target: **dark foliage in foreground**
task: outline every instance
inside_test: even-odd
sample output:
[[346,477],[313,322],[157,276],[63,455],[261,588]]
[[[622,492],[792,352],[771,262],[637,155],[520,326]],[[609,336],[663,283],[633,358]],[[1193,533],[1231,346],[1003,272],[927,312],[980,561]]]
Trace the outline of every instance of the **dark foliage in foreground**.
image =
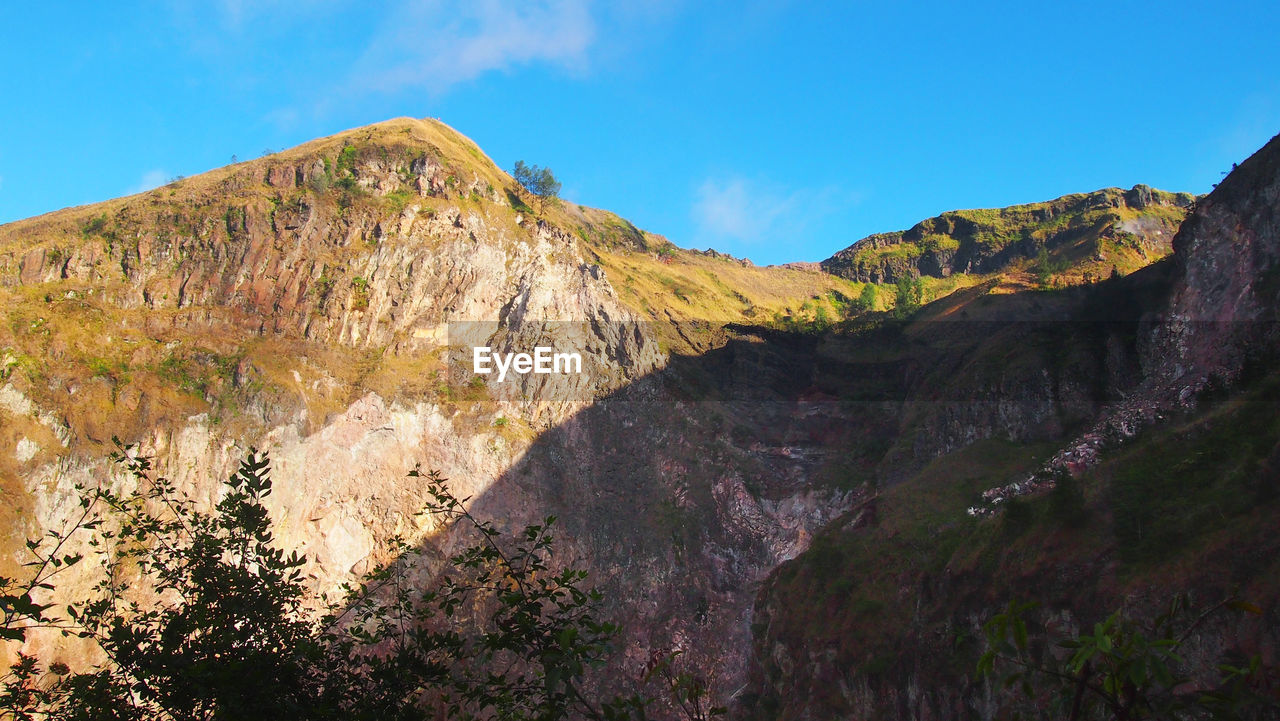
[[[212,511],[202,511],[166,479],[153,476],[150,461],[123,447],[112,458],[126,470],[125,490],[81,489],[81,515],[70,530],[28,545],[36,557],[29,582],[3,579],[4,640],[21,641],[33,626],[53,626],[96,642],[108,660],[98,668],[76,673],[59,664],[43,669],[35,658],[21,655],[2,682],[0,709],[14,719],[424,719],[440,717],[475,719],[643,719],[648,701],[637,694],[596,699],[597,677],[618,627],[598,618],[600,593],[585,587],[585,571],[551,566],[553,516],[509,539],[470,513],[437,473],[409,475],[423,484],[427,512],[471,540],[440,569],[427,569],[425,556],[399,538],[393,541],[396,561],[371,573],[324,613],[309,612],[302,572],[305,558],[277,548],[264,502],[271,492],[267,456],[251,450]],[[72,602],[63,616],[32,599],[55,587],[55,574],[85,559],[62,550],[80,533],[105,571],[91,598]],[[667,672],[673,691],[690,691],[687,679]]]
[[1143,719],[1218,719],[1234,721],[1261,721],[1280,717],[1280,677],[1258,657],[1221,660],[1216,678],[1195,680],[1185,674],[1184,646],[1204,623],[1222,612],[1235,611],[1260,615],[1261,609],[1238,599],[1227,599],[1192,616],[1185,597],[1179,595],[1148,627],[1117,611],[1088,630],[1062,636],[1034,627],[1027,615],[1036,604],[1014,602],[986,623],[987,649],[979,661],[978,674],[997,680],[1013,691],[1014,708],[1005,708],[1002,717],[1021,718],[1016,709],[1020,701],[1053,719],[1124,721]]

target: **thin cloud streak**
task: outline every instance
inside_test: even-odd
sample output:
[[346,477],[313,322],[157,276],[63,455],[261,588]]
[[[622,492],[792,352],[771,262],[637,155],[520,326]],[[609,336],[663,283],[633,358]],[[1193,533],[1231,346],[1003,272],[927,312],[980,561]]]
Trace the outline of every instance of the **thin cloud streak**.
[[126,195],[132,195],[148,191],[164,185],[170,177],[163,169],[154,169],[145,172],[139,180],[138,184],[126,191]]
[[572,70],[584,70],[588,62],[588,51],[599,33],[588,0],[542,0],[527,2],[504,0],[482,0],[478,2],[447,0],[440,2],[409,2],[372,42],[352,73],[352,86],[386,92],[418,87],[434,93],[443,93],[453,86],[494,71],[508,71],[518,67],[541,63],[556,65]]
[[737,176],[724,178],[709,178],[695,190],[695,200],[691,209],[698,242],[722,243],[727,242],[757,248],[767,243],[798,242],[804,239],[809,227],[834,213],[846,211],[860,202],[860,193],[834,188],[791,190]]
[[744,241],[756,241],[783,216],[791,212],[796,202],[796,194],[782,195],[761,188],[741,178],[732,178],[721,181],[709,179],[698,188],[694,208],[694,216],[701,233]]

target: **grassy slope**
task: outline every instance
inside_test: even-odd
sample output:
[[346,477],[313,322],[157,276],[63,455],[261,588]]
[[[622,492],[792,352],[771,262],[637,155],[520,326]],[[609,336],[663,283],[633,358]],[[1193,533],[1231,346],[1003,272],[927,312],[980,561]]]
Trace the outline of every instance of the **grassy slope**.
[[[1184,217],[1192,198],[1188,194],[1150,190],[1152,203],[1141,210],[1123,204],[1124,192],[1114,187],[1093,193],[1068,195],[1055,200],[993,209],[955,210],[924,221],[907,231],[879,234],[868,239],[878,243],[860,242],[824,262],[824,268],[839,274],[851,268],[878,266],[895,262],[916,262],[924,253],[955,251],[968,244],[983,256],[995,256],[1014,245],[1027,243],[1045,251],[1031,258],[1016,252],[998,273],[1020,273],[1034,277],[1039,285],[1053,287],[1079,284],[1110,276],[1113,268],[1125,275],[1169,254],[1172,235]],[[1144,241],[1125,229],[1134,220],[1164,228],[1156,242]]]
[[[0,276],[13,277],[32,254],[42,254],[48,263],[85,253],[85,246],[95,246],[102,270],[98,282],[87,286],[68,281],[13,289],[8,301],[12,333],[31,323],[51,323],[50,334],[66,339],[72,361],[85,369],[98,368],[83,378],[121,377],[136,349],[121,348],[93,354],[75,339],[83,317],[65,323],[73,314],[62,304],[52,314],[42,307],[44,296],[67,298],[73,292],[78,305],[95,307],[90,315],[113,316],[130,313],[105,306],[90,297],[125,279],[128,249],[141,236],[192,236],[205,234],[210,226],[228,224],[252,207],[272,215],[306,203],[339,206],[341,210],[393,217],[408,201],[437,210],[452,207],[484,213],[490,221],[513,226],[517,213],[534,214],[514,191],[517,185],[470,140],[437,121],[401,118],[320,139],[270,156],[214,170],[142,194],[56,212],[0,227]],[[623,301],[645,319],[686,325],[682,329],[662,328],[663,339],[670,347],[715,345],[715,340],[689,338],[692,325],[713,328],[727,322],[797,328],[853,315],[864,285],[819,272],[782,267],[756,267],[729,258],[680,249],[658,236],[643,232],[612,213],[559,202],[541,209],[541,218],[578,236],[587,254],[605,269]],[[341,187],[344,163],[356,158],[407,158],[426,151],[439,160],[455,183],[443,197],[420,198],[404,189],[378,196]],[[327,175],[322,188],[275,188],[262,181],[275,169],[300,167],[322,158]],[[960,274],[946,279],[925,278],[925,302],[990,279]],[[317,263],[340,269],[360,247],[337,243],[314,249]],[[1044,204],[999,211],[959,211],[960,215],[993,214],[994,226],[1004,227]],[[1037,284],[1028,273],[1006,273],[990,292],[1003,292]],[[233,337],[201,344],[204,356],[233,356],[239,343]],[[872,311],[893,305],[893,288],[877,287]],[[27,347],[0,339],[0,344],[34,358],[58,349]],[[511,200],[511,207],[495,204],[486,194],[466,190],[484,187]],[[123,327],[141,327],[143,318],[116,318]],[[190,366],[187,360],[157,362]]]
[[[1273,412],[1280,376],[1272,376],[1246,393],[1148,430],[1077,480],[1084,498],[1082,510],[1055,493],[1020,501],[995,518],[975,521],[964,513],[980,492],[1034,470],[1057,446],[984,441],[937,459],[909,480],[877,495],[873,523],[833,523],[806,553],[774,572],[761,598],[772,610],[755,629],[762,650],[779,641],[791,649],[834,650],[826,676],[803,678],[782,694],[815,694],[818,708],[837,713],[843,706],[830,669],[842,669],[843,678],[898,678],[910,668],[922,673],[924,683],[957,687],[970,677],[982,645],[970,625],[999,610],[1010,598],[1035,599],[1048,608],[1071,609],[1088,625],[1131,598],[1156,607],[1178,592],[1193,591],[1193,602],[1203,606],[1235,593],[1273,612],[1280,597],[1280,552],[1274,533],[1274,518],[1280,504],[1280,417]],[[754,701],[766,715],[787,707],[784,699],[768,694]],[[766,671],[777,677],[780,671],[764,653]]]
[[[42,407],[60,409],[74,430],[73,447],[86,442],[100,451],[113,435],[134,439],[154,426],[180,423],[203,411],[235,433],[253,423],[240,412],[252,400],[269,411],[304,405],[318,422],[369,389],[388,397],[439,393],[429,362],[376,349],[327,347],[292,336],[246,334],[230,308],[178,306],[163,286],[150,289],[158,297],[149,305],[120,302],[130,291],[130,273],[142,260],[144,244],[171,241],[176,250],[162,274],[174,279],[193,263],[222,254],[237,223],[255,217],[276,220],[307,205],[331,217],[393,218],[411,201],[429,212],[450,209],[483,214],[488,222],[515,230],[517,214],[534,215],[512,180],[471,141],[437,121],[401,118],[319,139],[276,154],[214,170],[137,195],[63,210],[0,227],[0,300],[7,310],[0,332],[0,381],[14,381]],[[695,353],[721,344],[723,323],[743,323],[801,330],[854,315],[865,285],[824,273],[785,267],[757,267],[726,257],[683,250],[609,212],[558,202],[541,209],[540,219],[578,237],[584,254],[603,267],[623,302],[643,318],[654,320],[666,348]],[[407,186],[371,193],[355,185],[347,171],[356,161],[404,162],[427,153],[445,168],[447,189],[426,199]],[[925,301],[968,288],[968,295],[1005,293],[1036,286],[1036,279],[1017,271],[992,278],[963,275],[925,279]],[[307,250],[316,265],[325,269],[316,286],[353,283],[346,269],[367,246],[336,237]],[[15,282],[24,267],[55,268],[78,263],[83,269],[45,282]],[[31,438],[44,450],[32,462],[49,461],[59,447],[37,423],[13,439]],[[299,186],[267,183],[272,174],[318,167],[324,172]],[[893,306],[893,288],[875,287],[872,311]],[[17,493],[16,470],[8,458],[0,469],[11,496]],[[11,434],[31,423],[7,417]]]
[[[13,380],[42,407],[60,409],[77,433],[72,442],[101,446],[113,435],[134,439],[155,425],[175,423],[202,411],[237,428],[253,421],[239,417],[242,406],[254,400],[268,409],[305,405],[318,421],[369,389],[390,396],[438,393],[426,361],[375,349],[325,347],[293,336],[246,334],[231,308],[178,306],[161,285],[151,305],[120,300],[130,293],[130,275],[144,256],[143,244],[173,242],[174,255],[160,274],[174,279],[193,263],[224,253],[238,224],[254,217],[276,220],[307,205],[332,217],[395,218],[409,201],[431,212],[452,209],[483,214],[488,222],[516,229],[516,215],[535,215],[513,181],[470,140],[437,121],[401,118],[319,139],[277,154],[214,170],[137,195],[63,210],[0,227],[0,300],[7,310],[0,332],[0,381]],[[856,314],[865,285],[824,273],[787,267],[756,267],[730,258],[680,249],[609,212],[556,202],[540,209],[540,219],[578,237],[583,253],[603,267],[622,300],[641,317],[655,321],[666,347],[686,352],[707,350],[724,340],[716,329],[729,322],[804,330]],[[449,174],[445,191],[423,199],[408,185],[371,192],[355,185],[347,170],[359,161],[403,162],[427,153]],[[925,302],[962,290],[964,297],[1009,293],[1038,285],[1028,273],[1013,272],[994,277],[958,276],[925,279]],[[315,286],[352,284],[346,269],[368,244],[335,238],[307,249],[314,264],[325,269]],[[317,167],[323,172],[300,186],[266,182],[273,174]],[[22,433],[45,449],[33,462],[48,461],[57,448],[38,423]],[[893,288],[877,287],[871,311],[893,306]],[[24,267],[45,267],[45,278],[16,282]],[[81,265],[81,272],[48,275],[48,268]],[[8,486],[16,483],[13,469],[0,467]],[[30,424],[10,417],[10,430]]]
[[[427,149],[433,151],[447,168],[454,169],[468,181],[474,177],[500,187],[513,183],[472,141],[438,121],[398,118],[373,125],[354,129],[305,143],[285,151],[219,168],[142,193],[88,205],[69,208],[0,226],[0,257],[5,260],[4,271],[12,273],[14,260],[32,249],[63,244],[73,245],[90,238],[105,238],[112,220],[123,212],[143,214],[148,210],[163,212],[186,208],[197,209],[214,204],[273,199],[279,193],[261,181],[271,168],[297,164],[322,158],[335,168],[344,149],[351,147],[357,152],[373,152],[387,154],[415,154]],[[108,227],[95,226],[97,218],[103,218]]]
[[[101,457],[112,435],[135,440],[153,428],[180,424],[193,414],[208,413],[233,434],[257,422],[242,413],[251,402],[265,411],[305,407],[317,422],[368,390],[417,396],[430,390],[430,371],[419,358],[384,356],[380,349],[335,348],[289,336],[246,334],[225,307],[174,307],[165,295],[154,307],[120,301],[130,292],[129,265],[138,261],[138,244],[172,236],[180,249],[167,273],[176,277],[195,254],[219,255],[233,214],[255,208],[272,217],[302,200],[351,214],[393,215],[407,202],[407,191],[378,196],[343,182],[342,170],[357,157],[411,157],[427,151],[457,176],[457,191],[440,198],[413,198],[420,206],[476,208],[493,205],[461,188],[511,182],[472,142],[438,122],[399,119],[317,140],[277,154],[218,169],[133,196],[59,211],[0,227],[0,300],[6,311],[0,330],[0,384],[11,383],[43,408],[55,410],[73,428],[71,447]],[[26,437],[42,448],[30,463],[48,462],[64,451],[43,424],[0,409],[0,426],[9,449]],[[14,519],[28,515],[17,462],[7,452],[0,461],[0,491]],[[52,268],[69,261],[91,266],[90,271],[44,282],[15,283],[22,267],[35,259]],[[273,187],[265,181],[273,170],[293,170],[322,158],[326,172],[312,187]],[[338,267],[362,247],[332,243],[313,250],[326,266]],[[6,527],[21,533],[23,524],[6,522]]]
[[[759,268],[678,248],[608,212],[564,203],[549,204],[536,214],[511,179],[470,140],[437,121],[401,118],[319,139],[285,151],[180,180],[142,194],[64,210],[0,226],[0,302],[6,310],[0,328],[0,385],[10,383],[44,409],[55,409],[74,431],[70,447],[101,458],[114,434],[131,441],[158,427],[173,427],[202,412],[232,436],[249,432],[266,417],[289,415],[304,407],[315,425],[371,389],[387,397],[433,397],[445,403],[456,399],[433,378],[432,361],[386,348],[334,347],[287,333],[251,334],[234,307],[179,305],[171,287],[195,265],[238,261],[245,226],[268,244],[297,242],[274,227],[307,206],[341,231],[343,219],[394,219],[409,202],[436,213],[451,209],[481,214],[488,223],[516,232],[518,214],[557,226],[580,239],[582,253],[604,267],[623,301],[643,317],[662,322],[658,330],[667,347],[688,351],[718,345],[715,329],[726,322],[767,323],[789,318],[839,317],[861,286],[822,273],[784,268]],[[426,155],[438,162],[448,176],[444,190],[422,198],[404,177],[398,187],[370,191],[357,185],[350,169],[359,162],[401,164]],[[349,294],[354,260],[371,249],[370,240],[331,237],[307,247],[308,258],[324,271],[304,294],[313,306],[326,306],[317,296],[328,286]],[[0,410],[3,439],[12,450],[25,437],[42,449],[26,465],[49,462],[64,452],[45,424]],[[0,491],[17,517],[25,516],[20,464],[7,452],[0,461]],[[173,247],[147,288],[153,300],[139,303],[136,268],[154,259],[156,247]],[[269,182],[273,175],[291,178],[300,169],[311,174],[307,183]]]
[[[408,201],[431,208],[457,207],[481,212],[513,226],[516,214],[536,214],[514,190],[519,187],[470,140],[437,121],[401,118],[319,139],[274,155],[213,170],[142,194],[56,212],[0,227],[0,275],[16,276],[25,256],[40,252],[55,262],[69,257],[87,245],[99,245],[111,261],[120,261],[119,245],[129,245],[136,236],[150,234],[194,235],[249,206],[270,206],[273,214],[302,202],[354,205],[355,209],[391,216]],[[842,303],[862,290],[860,286],[822,273],[782,268],[759,268],[678,248],[661,238],[641,231],[614,214],[562,202],[540,208],[541,219],[575,234],[613,280],[624,302],[645,317],[660,321],[769,322],[785,317],[814,318],[821,312],[835,319],[844,314]],[[447,193],[445,198],[422,198],[400,191],[378,197],[365,193],[350,193],[339,187],[344,161],[353,156],[410,157],[425,150],[437,158],[457,180],[457,192]],[[308,188],[279,190],[262,181],[275,168],[306,165],[323,158],[330,180],[319,192]],[[327,266],[339,267],[361,249],[338,245],[314,249]],[[463,192],[469,186],[487,186],[510,199],[512,207],[498,206],[483,194]],[[71,289],[83,298],[91,288],[65,288],[55,283],[59,296]],[[49,288],[18,291],[40,299]],[[103,273],[102,284],[109,285],[118,278]]]

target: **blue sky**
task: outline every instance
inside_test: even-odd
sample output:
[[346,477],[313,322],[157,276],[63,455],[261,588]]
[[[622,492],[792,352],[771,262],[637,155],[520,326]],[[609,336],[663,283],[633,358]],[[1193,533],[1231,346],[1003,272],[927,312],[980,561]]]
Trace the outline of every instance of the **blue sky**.
[[612,210],[684,247],[712,247],[764,263],[821,259],[870,233],[903,228],[947,209],[1006,205],[1141,181],[1165,189],[1204,192],[1231,167],[1280,131],[1280,4],[1270,2],[1066,4],[739,2],[508,0],[232,0],[121,2],[8,5],[0,37],[0,222],[135,192],[163,182],[342,130],[397,116],[438,117],[474,139],[505,169],[519,159],[554,168],[569,200]]

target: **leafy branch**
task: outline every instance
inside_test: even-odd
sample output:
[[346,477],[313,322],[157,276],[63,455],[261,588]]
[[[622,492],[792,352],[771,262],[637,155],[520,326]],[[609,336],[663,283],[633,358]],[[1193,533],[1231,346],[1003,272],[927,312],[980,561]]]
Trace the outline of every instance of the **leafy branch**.
[[64,630],[96,643],[108,661],[98,667],[74,672],[58,663],[43,669],[35,657],[21,655],[0,684],[0,714],[15,718],[210,719],[429,719],[444,711],[450,718],[546,721],[569,718],[615,721],[644,718],[648,700],[636,694],[607,696],[602,671],[619,627],[599,617],[602,594],[586,585],[586,571],[554,565],[553,516],[508,538],[490,522],[478,519],[438,473],[409,473],[427,498],[425,512],[441,519],[446,532],[472,540],[443,562],[401,538],[392,538],[387,551],[396,557],[345,588],[346,597],[314,614],[303,576],[305,556],[278,548],[265,502],[272,490],[267,456],[251,449],[211,510],[202,510],[132,448],[119,445],[111,460],[125,471],[124,491],[80,487],[82,515],[69,532],[49,534],[46,545],[31,544],[34,572],[28,582],[4,581],[5,640],[21,641],[32,624],[52,622],[47,606],[34,602],[32,592],[55,589],[50,579],[82,558],[63,551],[71,532],[88,529],[88,544],[106,572],[88,597],[72,600]]
[[[1235,598],[1224,599],[1185,622],[1189,609],[1186,597],[1178,594],[1148,628],[1116,611],[1081,634],[1053,640],[1029,634],[1027,617],[1037,604],[1015,600],[986,623],[987,649],[976,665],[979,676],[1000,679],[1006,689],[1017,689],[1023,697],[1042,709],[1052,699],[1061,718],[1077,721],[1084,719],[1111,719],[1122,721],[1146,718],[1200,718],[1261,719],[1274,712],[1280,699],[1274,684],[1275,669],[1265,669],[1256,656],[1243,666],[1219,663],[1219,680],[1209,688],[1202,688],[1184,672],[1187,664],[1179,650],[1203,623],[1227,609],[1259,614],[1261,609]],[[1051,644],[1067,652],[1063,662],[1053,663],[1054,654],[1035,650]]]

